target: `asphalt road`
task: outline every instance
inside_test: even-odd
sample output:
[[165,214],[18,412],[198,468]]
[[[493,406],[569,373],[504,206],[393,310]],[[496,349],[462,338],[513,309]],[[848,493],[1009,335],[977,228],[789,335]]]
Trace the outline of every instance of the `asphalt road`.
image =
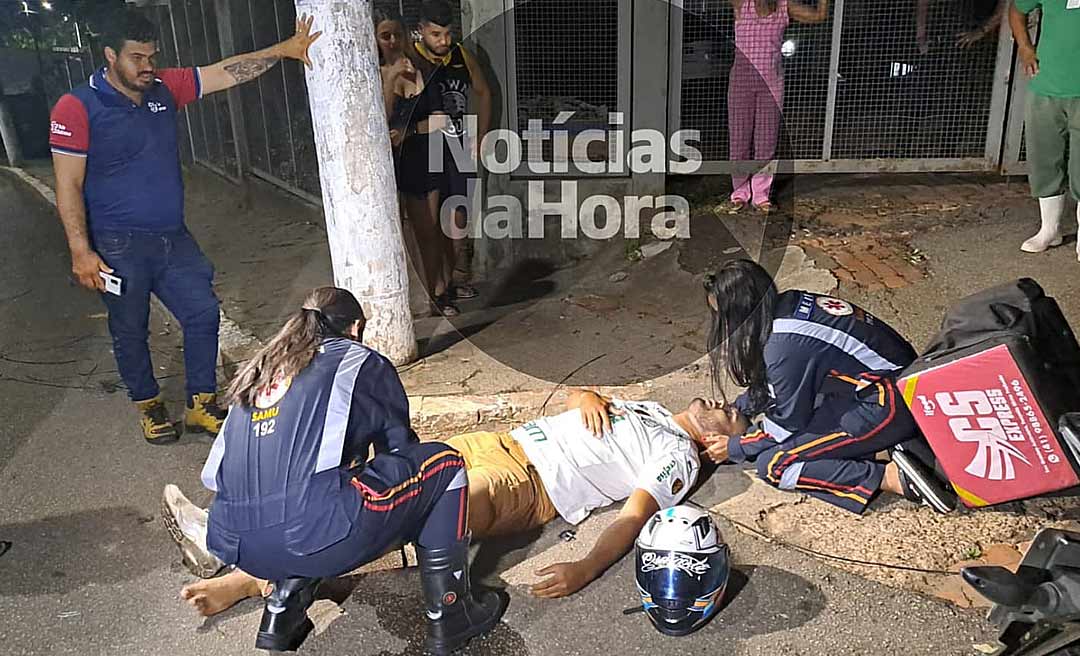
[[[250,654],[262,606],[251,600],[205,622],[177,598],[178,588],[190,579],[156,516],[162,485],[175,481],[200,503],[209,499],[198,483],[198,471],[209,448],[206,439],[183,438],[176,446],[152,447],[140,439],[133,410],[117,378],[100,301],[69,283],[66,249],[54,211],[11,176],[0,173],[0,275],[0,538],[15,544],[0,560],[0,654]],[[869,582],[792,551],[743,535],[722,523],[736,566],[726,607],[710,625],[687,638],[667,638],[654,631],[641,614],[622,612],[637,605],[631,559],[624,559],[596,583],[571,598],[554,601],[532,599],[522,587],[510,586],[511,606],[495,633],[468,646],[470,654],[622,654],[633,653],[830,655],[843,654],[972,655],[972,643],[988,642],[993,634],[980,615]],[[399,569],[352,576],[325,587],[320,609],[334,619],[304,644],[302,654],[394,655],[418,653],[423,631],[416,569]],[[531,541],[482,545],[474,569],[494,580],[507,569],[558,544],[558,523]],[[174,413],[181,409],[177,332],[158,316],[153,323],[155,360]],[[697,498],[715,502],[739,485],[741,473],[729,472],[707,483]]]

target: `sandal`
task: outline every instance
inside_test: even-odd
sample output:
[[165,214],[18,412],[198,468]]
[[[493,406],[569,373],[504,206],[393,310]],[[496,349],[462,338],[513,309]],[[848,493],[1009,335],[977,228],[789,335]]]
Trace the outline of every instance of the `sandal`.
[[728,214],[735,214],[741,212],[747,206],[747,202],[743,200],[729,199],[717,206],[716,210],[719,212],[724,212]]
[[455,300],[459,301],[472,299],[477,297],[479,293],[475,288],[469,285],[456,285],[451,288],[449,295]]
[[432,304],[432,316],[455,317],[461,314],[459,310],[450,300],[446,293],[437,297]]
[[774,206],[771,202],[767,200],[760,203],[754,205],[755,210],[763,214],[769,214],[773,213],[776,209],[775,204]]

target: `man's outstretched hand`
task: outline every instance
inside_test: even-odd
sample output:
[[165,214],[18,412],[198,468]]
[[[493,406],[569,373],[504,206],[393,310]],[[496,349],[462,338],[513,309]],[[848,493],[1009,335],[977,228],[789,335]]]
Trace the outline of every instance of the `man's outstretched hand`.
[[636,488],[631,493],[615,520],[606,527],[585,557],[571,562],[561,562],[536,570],[535,575],[547,578],[532,586],[531,591],[534,596],[545,598],[556,598],[566,596],[578,591],[600,576],[605,570],[627,554],[632,547],[643,526],[660,508],[652,493],[643,488]]
[[544,598],[557,598],[567,596],[579,591],[597,577],[583,561],[573,561],[553,564],[536,571],[536,575],[549,577],[531,586],[531,591],[534,596]]
[[981,40],[987,36],[987,32],[983,31],[980,27],[972,30],[960,32],[957,36],[956,44],[959,48],[964,49],[970,48],[976,45]]
[[322,32],[311,33],[314,16],[300,16],[296,23],[296,32],[292,37],[281,43],[280,54],[285,57],[302,61],[308,68],[312,68],[313,65],[309,57],[309,47],[321,36]]

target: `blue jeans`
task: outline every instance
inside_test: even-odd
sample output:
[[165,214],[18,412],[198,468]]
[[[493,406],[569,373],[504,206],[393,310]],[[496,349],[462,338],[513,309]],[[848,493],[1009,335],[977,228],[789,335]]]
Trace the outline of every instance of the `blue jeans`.
[[102,297],[108,309],[108,322],[119,372],[133,401],[147,400],[158,395],[159,391],[148,346],[150,293],[155,294],[180,323],[183,331],[187,395],[216,392],[216,370],[219,322],[219,302],[212,289],[213,267],[188,231],[184,228],[176,232],[162,233],[99,230],[92,233],[94,249],[122,281],[121,296],[103,292]]

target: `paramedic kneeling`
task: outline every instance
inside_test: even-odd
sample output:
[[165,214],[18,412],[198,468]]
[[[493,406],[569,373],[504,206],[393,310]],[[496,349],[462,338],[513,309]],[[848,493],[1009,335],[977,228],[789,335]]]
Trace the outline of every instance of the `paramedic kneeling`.
[[[377,557],[395,544],[415,540],[428,619],[428,650],[437,654],[447,653],[494,626],[504,607],[503,598],[492,591],[473,597],[468,583],[467,480],[461,455],[452,448],[437,442],[420,443],[410,427],[407,397],[392,363],[360,343],[365,317],[357,300],[347,290],[327,287],[314,290],[273,339],[239,371],[230,388],[231,409],[201,474],[205,485],[217,493],[209,511],[207,548],[225,563],[271,582],[255,647],[288,651],[296,649],[313,626],[306,613],[321,578],[342,575]],[[376,454],[358,470],[348,468],[354,457],[365,460],[372,445]]]
[[[725,436],[706,447],[708,456],[714,461],[755,462],[760,478],[779,489],[802,492],[860,514],[879,490],[894,492],[943,512],[953,510],[955,498],[933,472],[934,456],[894,384],[895,376],[915,359],[915,349],[889,325],[847,301],[800,290],[789,290],[780,295],[770,274],[753,260],[734,260],[706,278],[707,301],[712,313],[712,327],[708,344],[715,382],[725,373],[747,390],[734,404],[746,417],[763,414],[762,420],[740,435]],[[878,452],[890,453],[890,463],[878,461]]]

